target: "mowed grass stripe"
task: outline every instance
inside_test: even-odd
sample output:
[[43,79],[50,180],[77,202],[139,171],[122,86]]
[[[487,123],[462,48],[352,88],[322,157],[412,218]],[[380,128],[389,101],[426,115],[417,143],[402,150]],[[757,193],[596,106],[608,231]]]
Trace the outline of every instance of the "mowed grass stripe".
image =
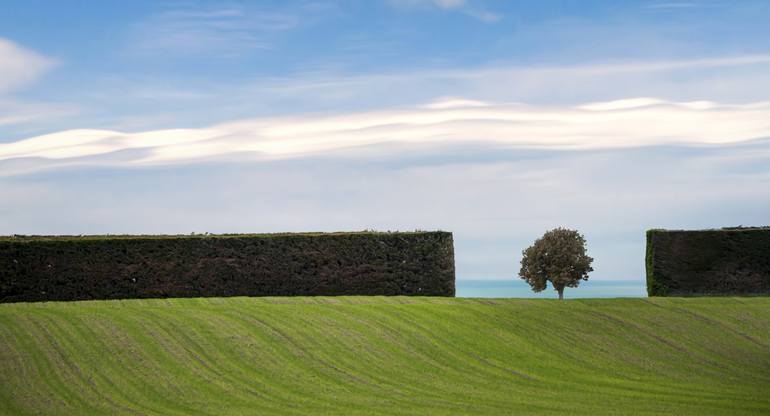
[[[123,409],[133,409],[139,413],[158,407],[157,402],[163,400],[163,393],[153,394],[146,389],[141,389],[142,402],[136,402],[127,386],[131,384],[152,387],[145,380],[126,370],[132,368],[144,368],[144,365],[132,365],[131,360],[126,360],[125,363],[112,361],[116,357],[125,357],[125,354],[103,342],[119,336],[119,331],[84,338],[84,329],[94,327],[95,315],[72,314],[71,310],[61,311],[67,316],[61,317],[53,311],[33,310],[31,315],[39,322],[38,326],[42,328],[46,326],[54,327],[56,337],[65,341],[73,346],[59,345],[69,362],[55,367],[63,367],[57,370],[57,378],[66,386],[71,386],[71,390],[76,398],[85,397],[85,405],[93,408],[93,412],[111,412],[118,406],[112,402],[119,400],[129,405]],[[80,333],[64,332],[51,322],[69,323],[81,329]],[[70,408],[79,408],[81,403],[72,402],[58,412]],[[104,387],[112,385],[112,379],[122,384],[122,388]],[[83,339],[89,339],[88,343],[78,342]],[[121,330],[127,327],[119,326]],[[149,343],[151,348],[155,343]],[[78,320],[81,325],[77,325]]]
[[599,299],[568,301],[383,297],[337,297],[329,298],[225,298],[104,301],[0,305],[0,412],[7,414],[505,414],[768,414],[770,407],[770,302],[769,298]]
[[[560,343],[554,347],[546,349],[547,354],[537,361],[543,368],[535,371],[541,374],[552,373],[553,377],[547,382],[553,387],[545,392],[537,391],[532,394],[547,395],[553,392],[555,396],[565,394],[562,392],[580,392],[588,383],[594,391],[600,385],[601,379],[596,377],[597,373],[594,364],[588,358],[594,353],[590,349],[581,351],[577,349],[564,349],[559,347],[563,345],[573,346],[582,345],[592,346],[596,344],[578,342],[574,339],[559,338]],[[503,356],[510,350],[509,343],[497,343],[501,348],[491,349],[490,346],[496,346],[496,343],[489,343],[487,337],[482,336],[469,339],[477,341],[470,345],[470,351],[462,351],[462,354],[476,358],[483,350],[488,357]],[[591,369],[586,381],[572,376],[579,373],[587,367]],[[526,362],[526,354],[505,361],[512,362]],[[547,329],[559,334],[565,332],[557,325],[552,325]],[[617,380],[613,380],[613,382],[608,384],[609,388],[615,388]],[[538,322],[538,317],[532,316],[530,322]],[[571,374],[566,378],[558,378],[562,374]],[[452,323],[462,322],[458,319],[448,321]],[[447,333],[457,332],[450,329],[442,332]],[[486,320],[474,320],[471,322],[486,322]],[[560,365],[550,368],[555,362]],[[542,336],[537,342],[543,343]],[[457,345],[457,349],[461,349],[463,345]],[[537,350],[530,346],[529,351]],[[542,335],[549,336],[548,332]],[[528,330],[525,335],[532,332]],[[558,396],[553,398],[558,401]],[[516,373],[523,373],[521,370]]]

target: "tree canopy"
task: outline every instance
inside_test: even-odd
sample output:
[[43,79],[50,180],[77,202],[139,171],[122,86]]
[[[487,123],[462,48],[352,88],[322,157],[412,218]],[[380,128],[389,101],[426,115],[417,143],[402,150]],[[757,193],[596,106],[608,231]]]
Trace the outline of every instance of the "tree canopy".
[[547,232],[532,245],[522,252],[521,269],[519,275],[523,280],[527,281],[535,292],[540,292],[546,289],[548,281],[559,294],[559,299],[563,299],[563,292],[565,287],[578,287],[581,280],[588,280],[588,273],[593,271],[591,264],[593,259],[587,255],[585,246],[586,240],[578,231],[562,228],[557,228]]

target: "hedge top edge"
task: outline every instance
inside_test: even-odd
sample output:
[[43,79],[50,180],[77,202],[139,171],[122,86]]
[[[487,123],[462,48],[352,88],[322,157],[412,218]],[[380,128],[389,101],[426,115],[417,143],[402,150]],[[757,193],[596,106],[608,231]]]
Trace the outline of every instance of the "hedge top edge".
[[219,239],[236,238],[265,238],[288,237],[313,237],[336,236],[354,236],[377,235],[389,236],[404,235],[451,235],[451,232],[439,230],[431,231],[418,230],[414,231],[378,231],[364,230],[359,231],[313,232],[290,232],[268,233],[227,233],[219,234],[203,233],[181,234],[126,234],[62,235],[18,235],[0,236],[0,242],[41,241],[62,241],[67,240],[77,241],[100,240],[122,240],[145,239],[198,239],[215,238]]
[[665,232],[685,232],[689,233],[710,232],[731,232],[754,231],[765,231],[770,230],[770,226],[737,226],[733,227],[712,228],[706,229],[668,229],[658,228],[648,229],[646,233]]

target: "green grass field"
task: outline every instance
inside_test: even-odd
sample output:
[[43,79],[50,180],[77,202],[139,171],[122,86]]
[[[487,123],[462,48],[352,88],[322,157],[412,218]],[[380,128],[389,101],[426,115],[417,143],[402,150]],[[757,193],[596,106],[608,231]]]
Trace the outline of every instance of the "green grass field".
[[563,301],[512,299],[505,300],[430,298],[345,297],[341,298],[230,298],[110,301],[0,305],[0,413],[5,414],[399,414],[694,414],[770,414],[770,298],[730,298],[575,300]]

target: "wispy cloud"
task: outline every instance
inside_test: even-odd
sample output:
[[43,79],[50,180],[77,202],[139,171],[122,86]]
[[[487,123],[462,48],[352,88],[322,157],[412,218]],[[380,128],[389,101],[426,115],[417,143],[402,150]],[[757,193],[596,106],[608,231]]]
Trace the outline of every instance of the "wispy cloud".
[[395,7],[404,9],[411,8],[433,8],[433,7],[446,10],[458,9],[467,5],[467,0],[388,0],[389,4]]
[[[238,100],[238,90],[251,97],[258,93],[262,101],[286,99],[297,96],[307,103],[319,100],[334,102],[350,97],[370,97],[375,101],[388,106],[394,90],[400,91],[397,97],[406,102],[423,101],[442,96],[469,96],[494,101],[507,100],[544,102],[551,96],[557,101],[563,99],[565,90],[573,97],[571,101],[600,100],[602,96],[628,97],[645,93],[677,98],[692,90],[700,90],[699,94],[721,99],[707,86],[734,85],[733,92],[758,91],[765,96],[770,93],[770,85],[761,81],[769,74],[770,54],[758,54],[705,58],[585,63],[581,64],[517,66],[501,64],[473,68],[412,70],[405,72],[396,71],[364,74],[346,74],[318,72],[299,73],[283,77],[272,77],[240,82],[230,91],[227,83],[219,83],[218,93],[213,93],[214,87],[194,91],[182,90],[173,93],[168,86],[153,85],[140,88],[144,96],[153,97],[152,91],[158,91],[157,98],[168,96],[192,97],[221,95],[230,100]],[[712,83],[712,69],[720,69],[719,83]],[[689,78],[685,81],[679,80],[685,72]],[[121,89],[136,90],[122,85]],[[675,78],[678,82],[671,82],[668,78]]]
[[[42,120],[49,121],[53,119],[73,115],[78,113],[78,109],[72,105],[50,104],[7,99],[0,99],[0,127],[12,125],[34,124],[34,123]],[[0,142],[4,141],[0,138]]]
[[700,3],[689,1],[670,1],[666,2],[661,2],[648,4],[643,7],[647,9],[660,10],[664,10],[689,9],[701,6],[704,4]]
[[497,104],[455,99],[402,110],[362,112],[325,116],[302,116],[254,119],[215,125],[207,128],[163,130],[129,133],[105,130],[79,130],[65,131],[0,145],[0,172],[13,175],[20,166],[25,171],[65,165],[134,166],[191,163],[232,157],[262,160],[301,158],[322,154],[338,154],[354,156],[360,151],[388,154],[404,146],[437,147],[477,143],[494,148],[577,150],[627,148],[657,145],[712,145],[736,143],[770,136],[770,101],[736,106],[708,102],[669,102],[656,99],[642,98],[569,107],[537,106],[514,104]]
[[[332,105],[354,108],[390,107],[423,102],[444,96],[458,96],[494,102],[520,102],[561,105],[593,101],[604,101],[651,95],[674,101],[689,101],[706,99],[731,102],[746,102],[766,100],[770,91],[770,55],[742,55],[736,56],[671,60],[647,60],[555,65],[498,65],[455,69],[429,69],[375,73],[359,75],[349,74],[304,73],[282,78],[261,79],[240,84],[238,88],[222,94],[242,108],[249,106],[246,100],[256,94],[274,109],[290,103],[295,112],[328,108]],[[245,99],[239,99],[239,92],[246,95]]]
[[220,56],[236,56],[244,51],[271,48],[274,35],[296,28],[301,23],[299,15],[283,11],[265,10],[239,6],[229,6],[220,8],[170,10],[151,16],[134,26],[135,34],[130,48],[134,52],[153,55],[170,54],[177,56],[195,56],[199,55]]
[[[18,132],[33,130],[32,126],[37,123],[75,114],[78,109],[71,105],[35,102],[19,98],[17,94],[28,88],[32,87],[45,73],[57,66],[58,62],[39,53],[21,46],[7,39],[0,38],[0,129],[9,126],[14,126]],[[7,141],[5,137],[0,137],[0,142]]]
[[56,61],[31,50],[25,48],[7,39],[0,38],[0,95],[14,91],[26,86],[35,81],[48,70],[55,66]]
[[498,21],[504,17],[500,14],[492,12],[480,6],[476,2],[465,0],[389,0],[388,2],[394,7],[404,10],[415,9],[434,9],[446,11],[455,11],[460,12],[484,22],[489,23],[493,23]]

